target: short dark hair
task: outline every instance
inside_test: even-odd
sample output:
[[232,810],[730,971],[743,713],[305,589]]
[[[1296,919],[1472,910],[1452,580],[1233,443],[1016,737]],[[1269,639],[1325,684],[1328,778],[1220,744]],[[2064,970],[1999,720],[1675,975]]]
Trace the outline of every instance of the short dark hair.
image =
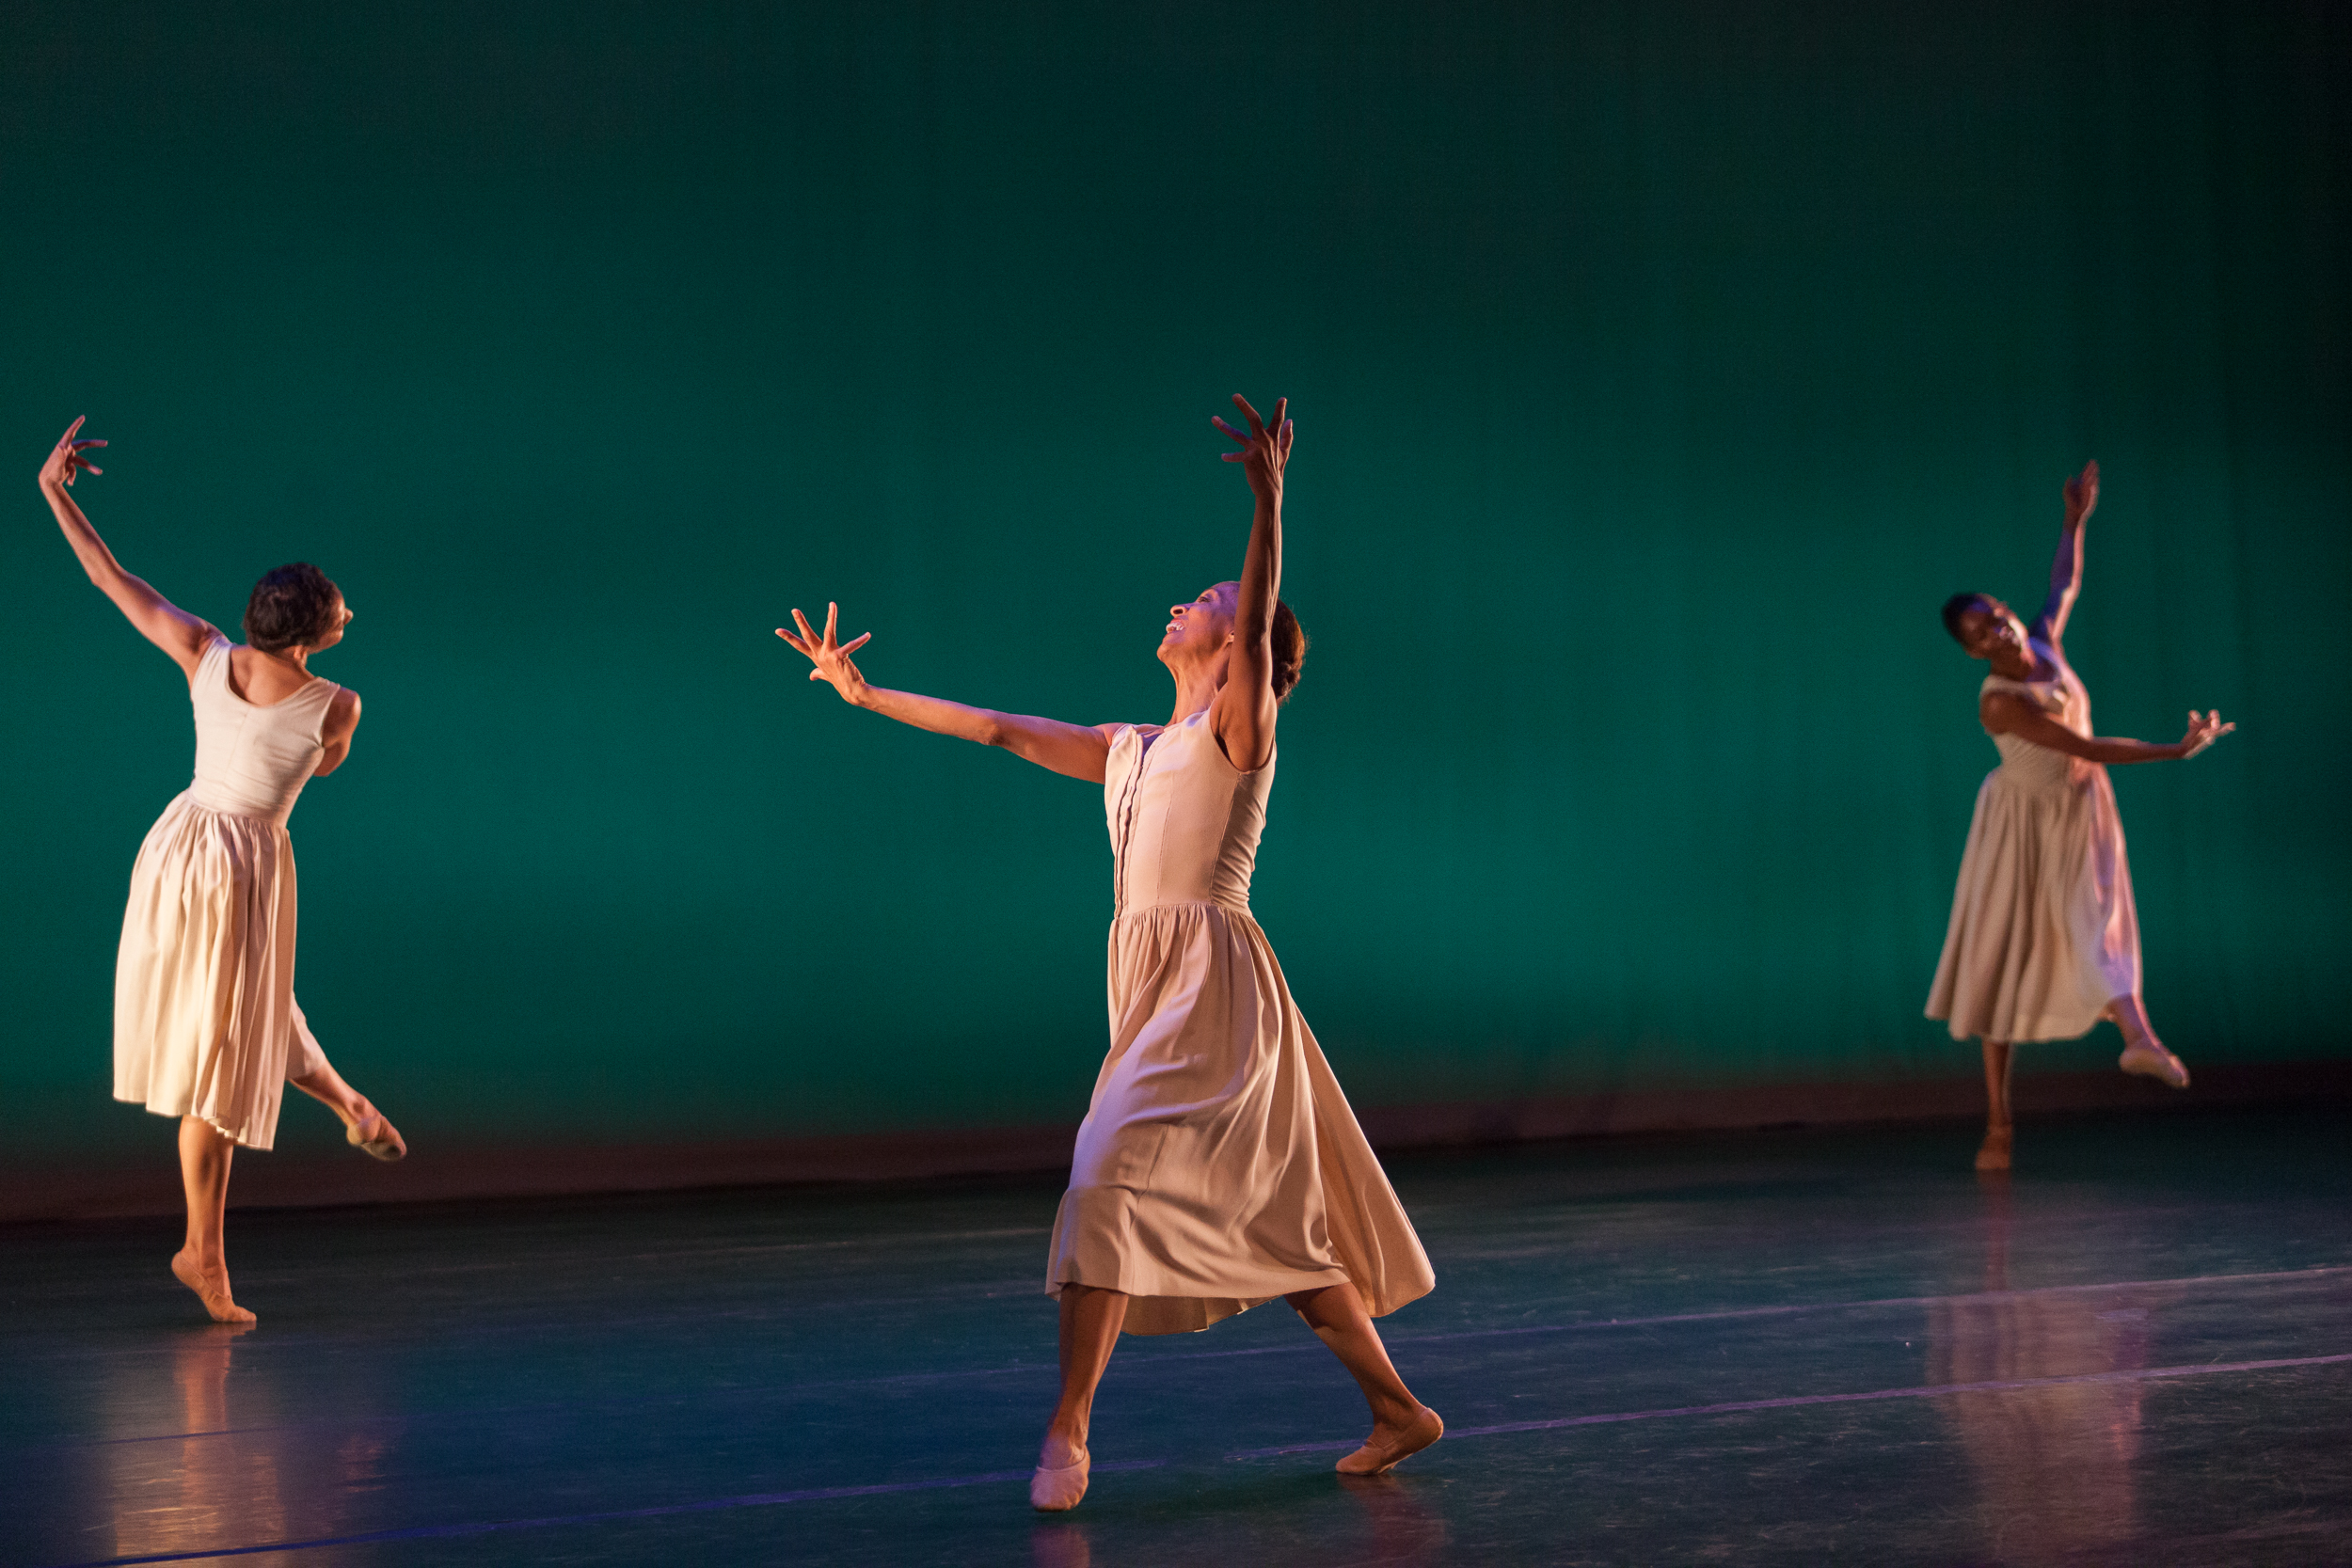
[[1286,701],[1298,683],[1310,641],[1290,607],[1278,598],[1270,627],[1270,640],[1272,658],[1271,685],[1278,703]]
[[1965,648],[1966,644],[1962,626],[1962,618],[1968,610],[1989,605],[1988,596],[1979,592],[1963,592],[1951,595],[1943,605],[1941,613],[1944,626],[1949,635]]
[[332,629],[339,589],[319,568],[307,562],[294,562],[271,570],[261,578],[252,591],[242,623],[249,647],[269,654],[316,641]]

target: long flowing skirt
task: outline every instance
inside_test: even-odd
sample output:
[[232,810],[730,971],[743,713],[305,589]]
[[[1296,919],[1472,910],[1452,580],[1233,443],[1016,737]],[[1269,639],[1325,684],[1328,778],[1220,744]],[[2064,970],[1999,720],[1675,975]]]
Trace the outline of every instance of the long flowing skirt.
[[286,829],[270,819],[207,809],[183,794],[173,800],[148,833],[135,864],[118,956],[115,1011],[115,1098],[168,1117],[198,1116],[241,1146],[270,1148],[288,1076],[306,1076],[325,1060],[293,995],[297,905],[294,860]]
[[2002,768],[1990,773],[1980,789],[1961,866],[1947,934],[1927,1007],[1927,1017],[1948,1021],[1952,1037],[2031,1041],[2076,1038],[2093,1027],[2112,1001],[2138,993],[2141,976],[2140,947],[2124,840],[2111,784],[2104,768],[2090,768],[2086,776],[2056,787],[2025,787]]
[[1218,904],[1160,905],[1120,914],[1110,930],[1108,966],[1111,1044],[1075,1147],[1071,1184],[1059,1206],[1048,1267],[1048,1293],[1073,1282],[1128,1292],[1127,1332],[1144,1335],[1192,1332],[1284,1293],[1353,1281],[1376,1317],[1431,1291],[1436,1281],[1425,1253],[1287,987],[1271,947],[1251,915]]

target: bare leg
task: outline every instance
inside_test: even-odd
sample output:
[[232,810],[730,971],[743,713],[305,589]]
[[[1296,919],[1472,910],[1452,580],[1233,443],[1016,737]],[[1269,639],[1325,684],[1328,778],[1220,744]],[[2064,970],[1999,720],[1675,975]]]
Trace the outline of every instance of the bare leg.
[[288,1079],[294,1086],[327,1106],[345,1124],[347,1141],[380,1160],[398,1160],[406,1154],[405,1145],[397,1131],[366,1098],[351,1087],[322,1055],[316,1068],[303,1076]]
[[1343,1473],[1376,1474],[1435,1442],[1443,1433],[1442,1419],[1413,1397],[1393,1368],[1355,1285],[1347,1283],[1289,1294],[1285,1299],[1356,1378],[1375,1420],[1373,1432],[1362,1448],[1339,1463]]
[[[1121,1331],[1130,1298],[1122,1291],[1065,1283],[1059,1296],[1059,1356],[1062,1378],[1061,1395],[1041,1446],[1039,1465],[1041,1476],[1032,1485],[1032,1503],[1041,1511],[1057,1512],[1075,1507],[1086,1487],[1086,1472],[1078,1467],[1090,1459],[1088,1447],[1092,1399]],[[1058,1484],[1049,1484],[1041,1472],[1069,1472]]]
[[2010,1169],[2013,1134],[2010,1098],[2010,1086],[2013,1065],[2013,1042],[1985,1038],[1982,1043],[1988,1108],[1987,1132],[1974,1163],[1979,1171],[1999,1171]]
[[253,1323],[256,1315],[234,1304],[225,1263],[225,1202],[235,1143],[210,1124],[192,1115],[181,1118],[179,1147],[187,1211],[187,1227],[183,1248],[171,1261],[172,1273],[201,1300],[212,1318],[222,1323]]
[[2185,1088],[2189,1083],[2188,1071],[2179,1058],[2164,1047],[2151,1027],[2141,997],[2136,994],[2116,998],[2106,1010],[2106,1016],[2116,1022],[2125,1037],[2125,1048],[2119,1059],[2119,1067],[2125,1072],[2153,1077],[2178,1088]]

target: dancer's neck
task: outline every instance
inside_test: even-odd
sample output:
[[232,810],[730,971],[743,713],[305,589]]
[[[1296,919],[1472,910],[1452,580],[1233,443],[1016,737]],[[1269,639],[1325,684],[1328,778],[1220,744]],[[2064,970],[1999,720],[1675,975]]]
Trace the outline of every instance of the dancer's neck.
[[2007,679],[2023,682],[2034,680],[2040,672],[2039,658],[2028,649],[2022,653],[2013,653],[2005,648],[1988,657],[1988,661],[1994,673]]
[[1169,721],[1170,726],[1181,723],[1209,708],[1214,704],[1218,689],[1213,687],[1202,692],[1191,693],[1180,688]]
[[1227,657],[1219,657],[1213,665],[1197,668],[1171,670],[1176,685],[1175,700],[1169,725],[1180,723],[1211,706],[1223,685],[1228,666]]

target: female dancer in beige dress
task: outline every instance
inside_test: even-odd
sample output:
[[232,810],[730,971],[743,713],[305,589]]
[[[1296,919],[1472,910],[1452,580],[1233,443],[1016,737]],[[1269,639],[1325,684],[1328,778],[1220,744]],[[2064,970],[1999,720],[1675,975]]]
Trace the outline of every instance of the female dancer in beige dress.
[[352,616],[337,588],[315,567],[301,563],[271,571],[254,590],[244,623],[249,644],[240,647],[122,568],[69,493],[79,472],[100,472],[84,453],[104,442],[77,438],[78,418],[40,468],[40,486],[91,581],[188,677],[198,739],[194,780],[150,830],[135,862],[118,958],[115,1014],[115,1097],[180,1119],[179,1145],[187,1209],[186,1242],[170,1267],[218,1322],[251,1323],[255,1315],[234,1302],[224,1259],[225,1197],[235,1148],[270,1148],[286,1081],[324,1102],[345,1123],[347,1141],[382,1161],[406,1152],[397,1130],[329,1066],[294,997],[297,884],[286,821],[306,780],[333,771],[347,757],[360,712],[358,695],[307,672],[307,657],[340,641]]
[[1157,653],[1176,685],[1168,723],[1084,725],[990,711],[868,686],[849,656],[867,636],[838,644],[834,606],[820,634],[795,610],[797,631],[778,630],[848,702],[927,730],[1000,747],[1055,771],[1104,784],[1118,903],[1109,937],[1109,1045],[1078,1140],[1049,1256],[1046,1291],[1059,1299],[1062,1394],[1042,1444],[1031,1501],[1042,1512],[1074,1508],[1088,1487],[1090,1402],[1119,1335],[1192,1332],[1281,1295],[1356,1377],[1373,1411],[1372,1435],[1337,1466],[1347,1474],[1376,1474],[1438,1439],[1443,1422],[1406,1389],[1371,1323],[1435,1288],[1426,1257],[1288,989],[1266,939],[1248,911],[1248,892],[1274,769],[1278,707],[1296,682],[1307,641],[1279,595],[1283,474],[1293,437],[1283,400],[1270,425],[1236,395],[1248,434],[1215,422],[1238,443],[1256,505],[1242,576],[1173,607]]
[[2140,949],[2124,842],[2106,765],[2191,757],[2234,728],[2213,712],[2190,712],[2185,739],[2170,745],[2092,736],[2088,691],[2064,657],[2061,639],[2081,583],[2084,524],[2097,503],[2099,470],[2094,462],[2064,486],[2065,518],[2044,606],[2029,627],[2002,601],[1982,594],[1956,594],[1943,608],[1945,626],[1969,655],[1992,666],[1980,689],[1979,717],[2004,759],[1980,786],[1927,1017],[1948,1021],[1952,1038],[1981,1037],[1989,1104],[1988,1132],[1975,1163],[1980,1171],[2010,1168],[2012,1142],[2010,1088],[2014,1042],[2078,1038],[2106,1017],[2124,1034],[2121,1069],[2185,1088],[2188,1071],[2153,1033],[2141,997]]

